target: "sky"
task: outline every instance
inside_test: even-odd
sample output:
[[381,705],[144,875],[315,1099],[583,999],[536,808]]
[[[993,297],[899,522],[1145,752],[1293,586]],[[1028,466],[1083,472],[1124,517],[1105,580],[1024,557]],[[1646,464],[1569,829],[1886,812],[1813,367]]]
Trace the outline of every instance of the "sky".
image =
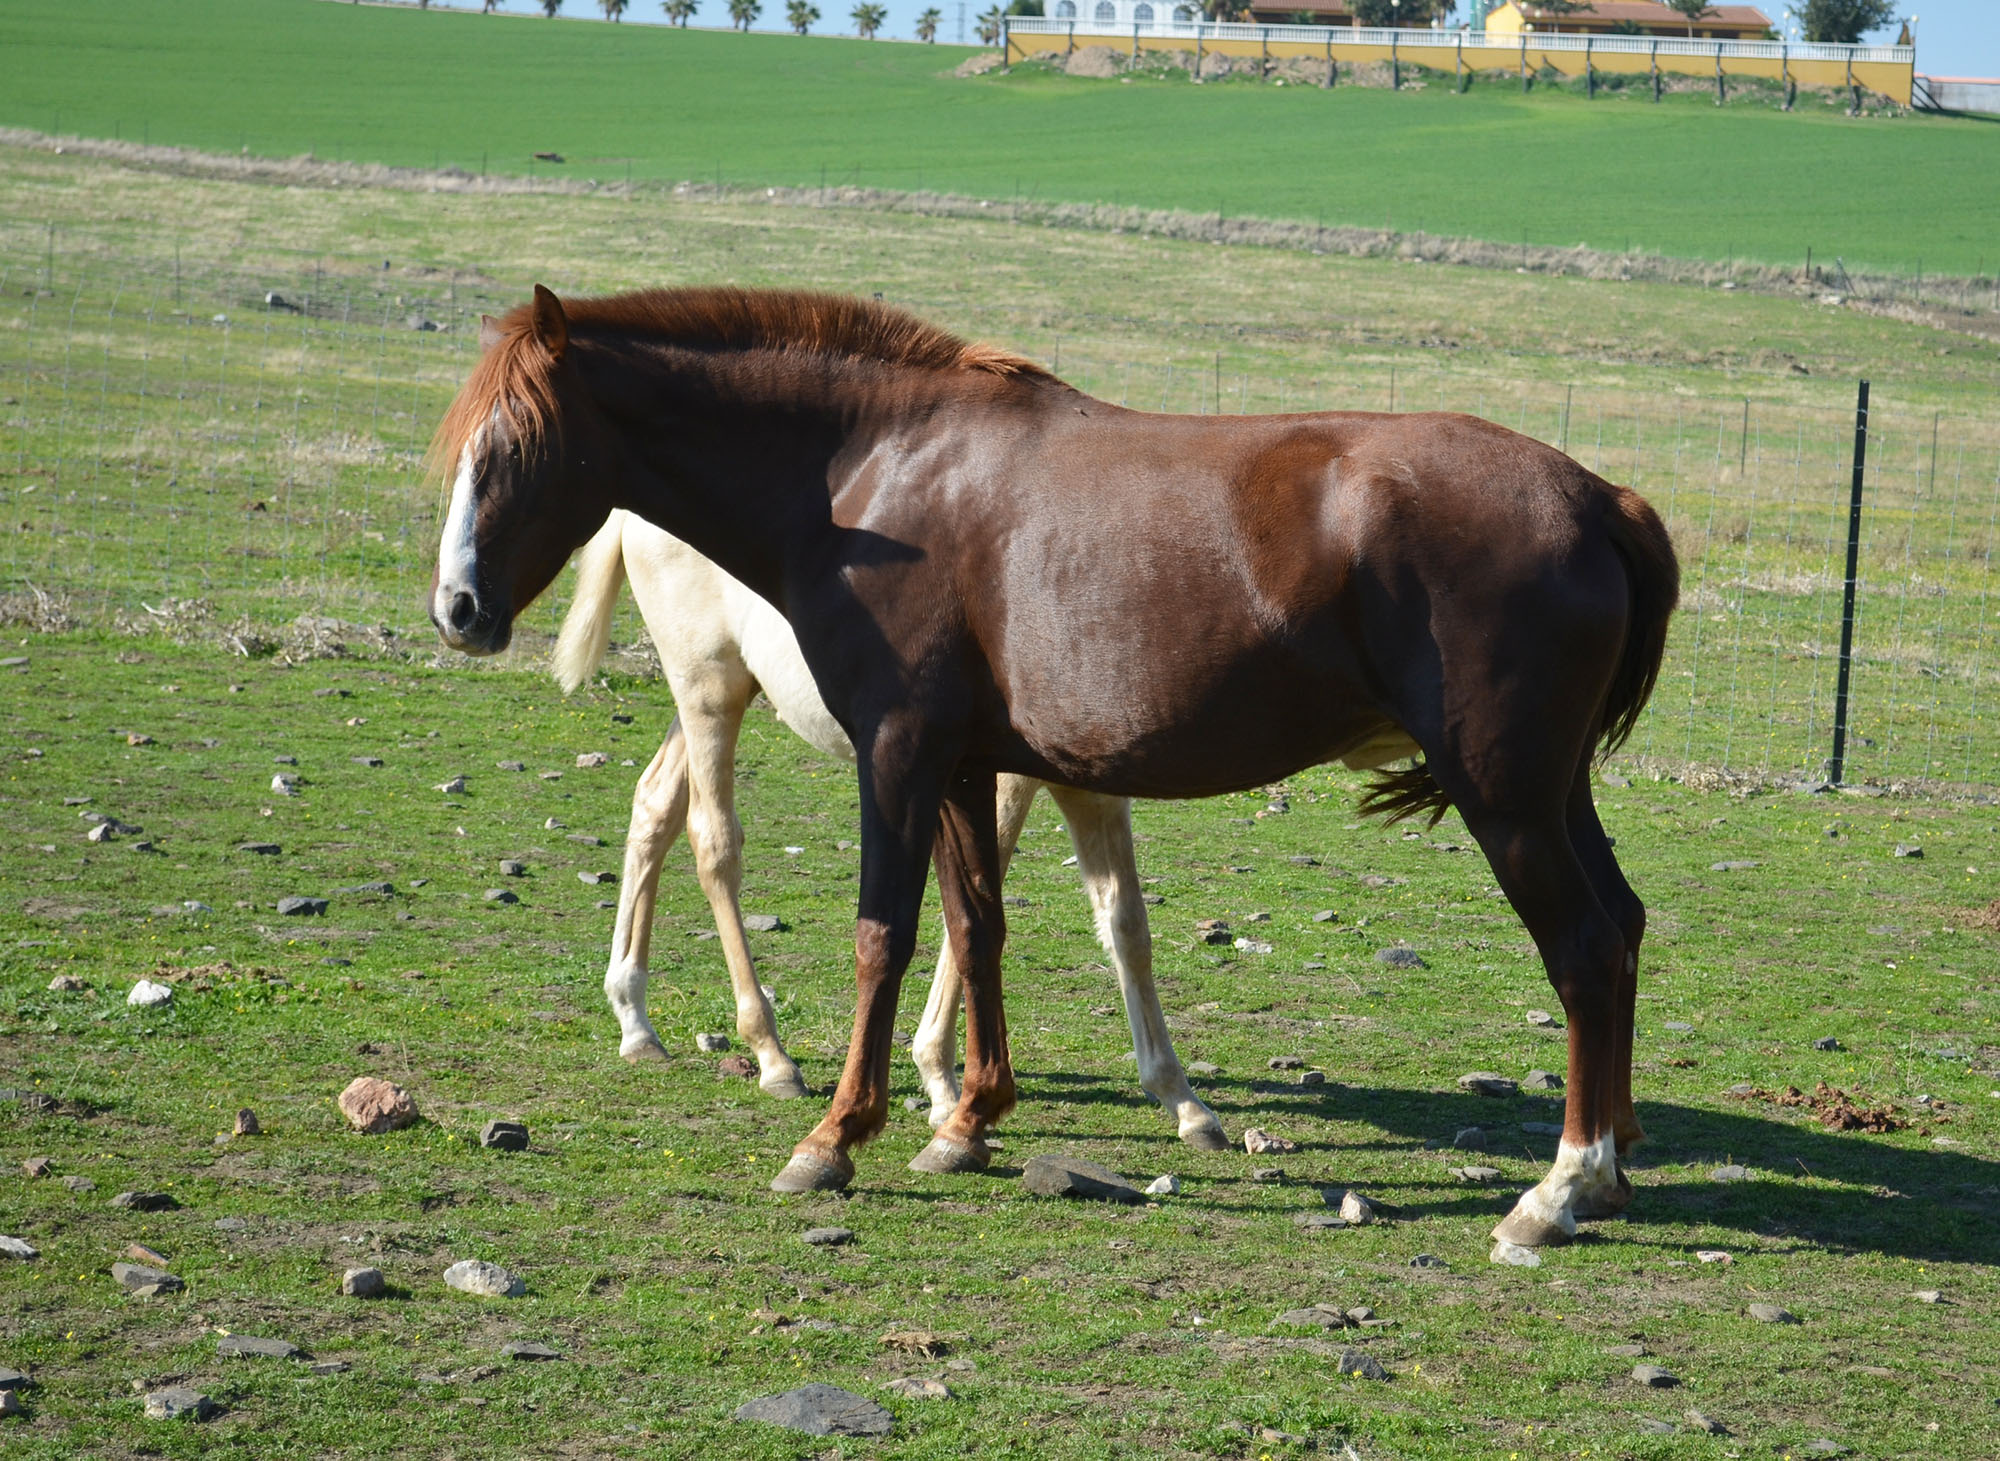
[[[1913,0],[1899,7],[1898,16],[1917,16],[1917,63],[1919,71],[1930,75],[2000,77],[2000,0]],[[890,16],[883,35],[910,40],[916,16],[933,3],[943,14],[939,41],[976,43],[975,19],[993,0],[883,0]],[[853,34],[850,0],[815,0],[824,15],[815,32]],[[693,25],[727,27],[726,0],[701,0]],[[626,22],[665,22],[656,0],[631,0]],[[757,29],[783,29],[783,0],[766,0]],[[600,15],[595,0],[564,0],[562,15],[575,18],[592,18]],[[1796,28],[1789,18],[1779,21],[1787,8],[1783,0],[1753,0],[1788,33]],[[500,0],[503,9],[528,13],[540,9],[532,0]],[[1897,35],[1894,24],[1868,39],[1892,43]],[[455,8],[478,8],[468,0],[455,0]]]

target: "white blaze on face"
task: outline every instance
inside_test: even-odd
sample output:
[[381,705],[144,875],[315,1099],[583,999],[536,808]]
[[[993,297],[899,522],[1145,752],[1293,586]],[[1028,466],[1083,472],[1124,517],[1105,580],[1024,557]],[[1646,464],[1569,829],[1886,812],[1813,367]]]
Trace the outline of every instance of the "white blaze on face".
[[448,622],[449,606],[459,592],[476,593],[475,510],[472,492],[482,435],[478,432],[462,453],[440,542],[434,611],[440,622]]

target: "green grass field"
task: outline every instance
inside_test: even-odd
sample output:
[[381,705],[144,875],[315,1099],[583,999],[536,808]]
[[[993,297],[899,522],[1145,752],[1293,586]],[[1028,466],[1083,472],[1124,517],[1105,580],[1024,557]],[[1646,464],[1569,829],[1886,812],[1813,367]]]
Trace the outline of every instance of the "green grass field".
[[805,185],[822,179],[981,196],[1106,201],[1516,241],[1799,264],[1807,251],[1885,272],[1972,275],[2000,262],[2000,192],[1980,184],[2000,161],[2000,125],[1954,118],[1848,119],[1678,96],[1663,104],[1522,94],[1497,81],[1456,97],[1439,87],[1416,93],[1156,81],[1088,82],[1045,75],[951,79],[964,49],[698,31],[273,0],[94,0],[13,0],[0,14],[0,123],[209,149],[525,172],[537,150],[564,154],[563,175]]
[[[610,916],[575,873],[616,867],[630,784],[671,713],[658,684],[618,679],[567,704],[534,678],[375,661],[241,662],[147,638],[28,635],[0,681],[0,812],[10,836],[0,887],[0,1228],[43,1256],[0,1263],[0,1364],[35,1372],[25,1420],[0,1420],[8,1456],[401,1457],[1271,1457],[1355,1453],[1365,1460],[1792,1457],[1821,1437],[1866,1455],[1988,1459],[2000,1448],[2000,1227],[2000,934],[1968,916],[1991,896],[2000,832],[1991,806],[1710,794],[1650,780],[1599,791],[1621,857],[1652,909],[1642,971],[1636,1087],[1647,1128],[1632,1214],[1527,1271],[1488,1264],[1486,1231],[1551,1155],[1552,1099],[1484,1100],[1454,1088],[1463,1071],[1561,1068],[1562,1037],[1523,1018],[1554,1005],[1529,942],[1455,818],[1425,837],[1355,822],[1356,777],[1317,771],[1288,783],[1289,813],[1254,821],[1265,795],[1138,809],[1164,1000],[1182,1056],[1221,1067],[1198,1084],[1233,1136],[1256,1124],[1302,1144],[1293,1157],[1189,1154],[1137,1089],[1124,1028],[1053,810],[1036,812],[1009,882],[1008,1008],[1023,1098],[992,1174],[939,1180],[904,1170],[929,1131],[901,1102],[919,1086],[900,1051],[893,1119],[846,1199],[775,1199],[764,1187],[819,1105],[774,1103],[693,1051],[694,1033],[731,1028],[727,985],[683,845],[667,861],[651,1004],[674,1063],[625,1067],[598,986]],[[851,1018],[854,785],[758,711],[744,740],[747,906],[790,925],[752,938],[789,1046],[816,1087],[832,1082]],[[828,1443],[730,1421],[736,1405],[814,1379],[882,1398],[899,1417],[887,1441]],[[1043,1151],[1083,1154],[1140,1179],[1178,1173],[1182,1195],[1134,1210],[1030,1199],[1011,1176]],[[1825,1079],[1910,1123],[1889,1136],[1825,1130],[1800,1113],[1723,1094]],[[332,1097],[360,1072],[403,1082],[428,1120],[388,1138],[344,1133]],[[144,1421],[133,1388],[180,1377],[229,1407],[204,1427]],[[476,1301],[443,1288],[441,1269],[464,1256],[501,1262],[527,1279],[525,1299]],[[107,1272],[134,1240],[164,1253],[185,1294],[127,1298]],[[1308,1234],[1323,1189],[1356,1188],[1391,1206],[1384,1226]],[[314,1378],[303,1362],[217,1358],[220,1331],[285,1338],[346,1371]],[[1268,957],[1200,946],[1194,920],[1263,913]],[[1315,1302],[1371,1306],[1388,1326],[1326,1334],[1276,1317]],[[336,895],[325,918],[279,918],[276,899],[382,880],[394,893]],[[534,1144],[518,1157],[480,1150],[473,1134],[493,1116],[525,1120]],[[905,1402],[879,1388],[901,1373],[942,1375],[955,1399]],[[340,1272],[370,1262],[387,1273],[388,1300],[341,1299]],[[142,974],[175,982],[170,1010],[128,1010],[124,994]],[[933,1359],[885,1347],[881,1335],[914,1326],[945,1337]],[[93,847],[79,811],[107,812],[143,831]],[[1635,1385],[1631,1343],[1682,1380],[1673,1392]],[[168,1192],[174,1211],[125,1214],[108,1203],[126,1189]],[[831,1221],[857,1232],[852,1249],[809,1249],[799,1233]],[[1386,1366],[1386,1383],[1333,1373],[1349,1346]],[[562,1363],[507,1366],[508,1340],[554,1345]],[[278,754],[298,757],[300,796],[269,794]],[[1266,1067],[1283,1054],[1328,1073],[1322,1088]],[[216,1143],[245,1104],[268,1134]],[[1403,943],[1430,967],[1399,972],[1374,956]],[[1803,1322],[1771,1327],[1746,1312],[1776,1302]],[[1451,1175],[1468,1160],[1503,1173],[1487,1187]],[[1487,1132],[1484,1156],[1448,1145],[1471,1125]],[[1691,1430],[1691,1407],[1728,1426],[1726,1439]]]
[[[1363,1461],[1703,1461],[1848,1453],[1987,1461],[2000,1450],[2000,930],[1993,592],[1996,346],[1976,336],[1801,298],[1476,271],[872,212],[625,197],[455,196],[215,182],[48,151],[0,150],[0,1118],[0,1228],[42,1256],[0,1260],[0,1363],[34,1377],[0,1436],[7,1457],[419,1458],[1347,1458]],[[1553,1100],[1466,1095],[1460,1073],[1560,1068],[1563,1039],[1524,1017],[1556,1006],[1529,941],[1455,817],[1425,835],[1358,822],[1358,777],[1316,770],[1267,795],[1137,808],[1164,1007],[1231,1136],[1254,1124],[1301,1143],[1291,1157],[1188,1154],[1145,1099],[1055,813],[1038,808],[1009,882],[1008,1019],[1024,1096],[993,1174],[919,1179],[903,1167],[928,1137],[903,1051],[891,1123],[847,1199],[775,1199],[764,1185],[819,1110],[770,1101],[693,1048],[733,1012],[684,843],[667,860],[650,1003],[674,1063],[626,1068],[599,987],[612,916],[576,874],[617,869],[632,782],[673,712],[659,682],[616,672],[567,703],[536,670],[536,635],[498,667],[438,655],[419,611],[437,531],[417,452],[465,365],[473,321],[539,279],[578,291],[714,280],[877,291],[955,328],[1031,351],[1103,396],[1173,410],[1452,405],[1523,427],[1642,487],[1671,517],[1689,578],[1656,708],[1598,800],[1649,914],[1635,1078],[1645,1125],[1633,1213],[1527,1271],[1488,1264],[1486,1232],[1550,1158]],[[785,921],[752,945],[806,1079],[830,1086],[852,1021],[854,783],[756,709],[743,742],[746,908]],[[1762,779],[1808,766],[1823,738],[1846,410],[1861,370],[1880,392],[1855,743],[1856,796],[1804,797]],[[898,1422],[882,1442],[811,1440],[730,1420],[740,1403],[814,1379],[882,1399]],[[1011,1179],[1045,1150],[1182,1179],[1182,1194],[1138,1210],[1050,1205]],[[1801,1112],[1725,1093],[1825,1080],[1907,1123],[1885,1134],[1826,1130]],[[363,1072],[405,1083],[427,1120],[387,1138],[346,1134],[332,1098]],[[525,1298],[476,1302],[441,1286],[444,1266],[470,1256],[522,1273]],[[163,1252],[185,1293],[128,1298],[108,1271],[135,1240]],[[227,1407],[204,1426],[145,1421],[136,1394],[177,1379]],[[1294,1221],[1349,1186],[1390,1205],[1385,1225],[1307,1234]],[[217,1356],[220,1331],[285,1338],[338,1370]],[[1317,1302],[1370,1306],[1386,1326],[1321,1333],[1277,1316]],[[1199,944],[1196,920],[1260,915],[1269,956]],[[526,1121],[530,1152],[485,1152],[475,1134],[493,1116]],[[366,1262],[386,1271],[388,1299],[342,1299],[340,1272]],[[905,1401],[880,1387],[900,1374],[942,1375],[954,1399]],[[1636,1385],[1631,1344],[1682,1380],[1671,1392]],[[140,976],[175,985],[167,1011],[124,1004]],[[33,588],[68,599],[78,624],[38,626]],[[287,894],[334,895],[323,919],[277,916]],[[799,1234],[827,1222],[856,1230],[851,1248],[808,1248]],[[913,1326],[944,1337],[930,1358],[881,1342]],[[1384,1383],[1336,1373],[1350,1346],[1386,1367]],[[551,1344],[562,1362],[508,1365],[510,1340]],[[297,757],[301,795],[270,794],[276,756]],[[173,1195],[164,1213],[111,1208],[127,1189]],[[1317,1088],[1267,1065],[1284,1054],[1327,1073]],[[243,1104],[267,1135],[217,1143]],[[90,812],[142,829],[91,845]],[[1400,971],[1375,956],[1400,944],[1429,966]],[[1751,1303],[1783,1305],[1801,1324],[1757,1323]],[[1477,1124],[1484,1156],[1448,1145]]]

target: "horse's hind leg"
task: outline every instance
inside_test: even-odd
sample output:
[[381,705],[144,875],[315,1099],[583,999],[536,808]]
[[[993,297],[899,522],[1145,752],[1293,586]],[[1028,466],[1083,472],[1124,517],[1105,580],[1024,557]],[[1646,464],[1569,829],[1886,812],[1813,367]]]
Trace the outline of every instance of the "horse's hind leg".
[[660,871],[664,855],[686,823],[689,797],[685,744],[678,716],[661,747],[635,786],[611,955],[604,983],[606,995],[621,1026],[620,1055],[628,1061],[666,1060],[666,1054],[646,1013],[649,946]]
[[[1613,1056],[1612,1126],[1617,1155],[1621,1157],[1646,1136],[1632,1104],[1631,1065],[1636,1003],[1637,958],[1645,927],[1646,910],[1623,875],[1598,818],[1592,801],[1590,767],[1587,760],[1572,787],[1567,813],[1572,843],[1607,913],[1618,926],[1625,942],[1625,956],[1617,977],[1616,1041]],[[1578,1218],[1606,1217],[1622,1210],[1632,1193],[1621,1172],[1618,1192],[1610,1203],[1576,1210]]]
[[1050,793],[1064,813],[1093,912],[1098,938],[1113,957],[1132,1034],[1142,1087],[1175,1118],[1181,1140],[1199,1150],[1225,1150],[1230,1145],[1216,1116],[1192,1091],[1171,1041],[1153,980],[1150,933],[1133,852],[1129,800],[1050,785]]
[[742,830],[734,808],[734,762],[742,718],[756,685],[745,676],[741,683],[702,688],[682,699],[690,787],[689,840],[695,854],[698,878],[714,915],[733,989],[739,1035],[752,1048],[760,1067],[760,1085],[766,1093],[784,1099],[807,1094],[801,1075],[777,1036],[773,1009],[760,984],[748,946],[740,908]]
[[[957,1105],[961,1094],[957,1073],[957,1026],[963,982],[948,938],[942,948],[922,1020],[912,1042],[912,1055],[930,1100],[928,1119],[933,1128],[944,1125]],[[1041,782],[1012,774],[997,777],[996,812],[998,851],[1003,879]]]

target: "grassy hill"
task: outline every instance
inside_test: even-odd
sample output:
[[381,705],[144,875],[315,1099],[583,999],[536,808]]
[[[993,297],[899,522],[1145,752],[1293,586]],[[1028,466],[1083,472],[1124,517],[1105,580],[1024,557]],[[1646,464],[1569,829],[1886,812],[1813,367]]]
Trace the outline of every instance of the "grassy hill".
[[567,175],[789,184],[829,180],[990,196],[1101,200],[1489,238],[1790,262],[1807,249],[1877,269],[1972,274],[2000,260],[2000,190],[1968,185],[2000,163],[2000,127],[1970,120],[1786,115],[1750,104],[1719,111],[1700,96],[1650,103],[1519,92],[1497,82],[1456,97],[1443,88],[1408,93],[1154,80],[1095,82],[1046,75],[953,79],[962,48],[698,31],[287,0],[93,0],[12,0],[0,13],[0,123],[282,156],[307,152],[359,160],[527,171],[537,150],[563,153]]

